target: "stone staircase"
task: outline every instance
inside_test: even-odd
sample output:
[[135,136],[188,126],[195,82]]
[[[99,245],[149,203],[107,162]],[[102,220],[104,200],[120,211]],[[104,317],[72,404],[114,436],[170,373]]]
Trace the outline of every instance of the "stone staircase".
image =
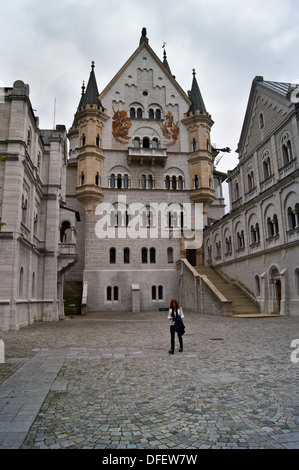
[[199,275],[205,275],[209,280],[219,291],[227,300],[232,302],[232,314],[235,315],[249,316],[254,315],[260,315],[260,310],[258,304],[253,296],[243,288],[239,285],[233,281],[229,280],[223,273],[219,272],[213,268],[209,267],[199,267],[195,268]]

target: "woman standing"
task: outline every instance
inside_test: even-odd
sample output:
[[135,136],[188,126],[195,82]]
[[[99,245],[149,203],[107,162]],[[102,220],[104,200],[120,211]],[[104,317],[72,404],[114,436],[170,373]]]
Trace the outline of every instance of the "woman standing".
[[182,336],[184,333],[184,326],[182,323],[182,329],[176,329],[176,320],[178,324],[179,319],[185,318],[184,317],[183,311],[178,302],[176,299],[172,299],[170,303],[168,318],[171,321],[170,326],[171,344],[171,348],[169,351],[170,355],[174,353],[175,339],[175,332],[177,331],[180,347],[179,352],[183,352],[183,341]]

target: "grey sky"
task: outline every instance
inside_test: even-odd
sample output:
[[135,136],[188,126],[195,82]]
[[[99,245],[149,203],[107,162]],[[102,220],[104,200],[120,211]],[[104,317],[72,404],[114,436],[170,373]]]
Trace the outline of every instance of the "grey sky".
[[161,60],[163,56],[162,44],[165,40],[168,61],[172,72],[180,85],[186,92],[190,89],[192,81],[192,68],[196,69],[198,82],[207,108],[215,122],[212,131],[212,142],[222,147],[229,146],[232,150],[232,154],[224,154],[218,166],[219,171],[231,170],[237,163],[236,150],[252,81],[256,75],[262,75],[267,80],[291,82],[299,80],[298,60],[297,56],[299,40],[299,0],[173,0],[169,2],[154,0],[80,0],[50,0],[46,2],[38,0],[0,0],[1,22],[0,67],[0,86],[12,86],[15,80],[21,79],[30,85],[30,99],[40,121],[40,128],[52,128],[54,119],[54,102],[56,98],[56,123],[70,127],[80,96],[82,82],[89,79],[91,61],[95,60],[98,85],[100,92],[118,71],[138,46],[142,28],[146,27],[150,45]]

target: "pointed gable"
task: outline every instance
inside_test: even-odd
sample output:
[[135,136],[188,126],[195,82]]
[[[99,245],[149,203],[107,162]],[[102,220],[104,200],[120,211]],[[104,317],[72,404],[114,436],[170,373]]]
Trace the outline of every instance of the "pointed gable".
[[[189,97],[181,88],[167,66],[157,56],[150,46],[144,29],[139,45],[135,51],[106,87],[100,94],[100,99],[107,110],[107,114],[111,117],[111,126],[105,126],[104,133],[104,140],[107,147],[112,146],[113,149],[120,149],[127,145],[132,146],[134,139],[142,141],[146,138],[154,139],[163,147],[172,147],[172,150],[179,151],[182,145],[187,149],[185,128],[180,130],[180,123],[191,104]],[[184,139],[180,138],[184,135]]]
[[[104,101],[104,98],[115,84],[117,82],[122,78],[131,67],[133,63],[135,67],[136,62],[139,62],[138,66],[141,70],[143,69],[150,68],[149,62],[151,61],[160,71],[176,90],[184,100],[189,107],[190,105],[190,101],[187,95],[177,82],[174,77],[171,73],[169,65],[167,61],[163,63],[155,53],[151,47],[150,47],[148,38],[144,34],[144,27],[143,29],[143,33],[141,37],[139,46],[105,88],[100,94],[100,99]],[[143,56],[143,52],[148,53]],[[160,84],[156,84],[162,86],[164,85]]]
[[291,84],[287,83],[266,81],[260,76],[256,76],[253,80],[249,97],[237,151],[242,159],[251,154],[257,146],[270,137],[278,126],[283,123],[291,108],[295,106],[290,102],[290,94]]

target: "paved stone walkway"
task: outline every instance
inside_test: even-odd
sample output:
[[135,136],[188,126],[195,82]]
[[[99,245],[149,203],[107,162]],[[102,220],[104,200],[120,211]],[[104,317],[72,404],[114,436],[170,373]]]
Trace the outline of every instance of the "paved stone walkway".
[[299,449],[299,364],[291,360],[293,340],[299,338],[299,319],[281,318],[228,318],[185,313],[184,353],[178,353],[178,343],[174,355],[168,355],[170,339],[167,312],[148,312],[144,313],[90,313],[85,316],[68,317],[60,322],[34,324],[15,332],[0,333],[5,345],[5,363],[0,365],[0,449],[186,449],[238,448],[255,449]]

